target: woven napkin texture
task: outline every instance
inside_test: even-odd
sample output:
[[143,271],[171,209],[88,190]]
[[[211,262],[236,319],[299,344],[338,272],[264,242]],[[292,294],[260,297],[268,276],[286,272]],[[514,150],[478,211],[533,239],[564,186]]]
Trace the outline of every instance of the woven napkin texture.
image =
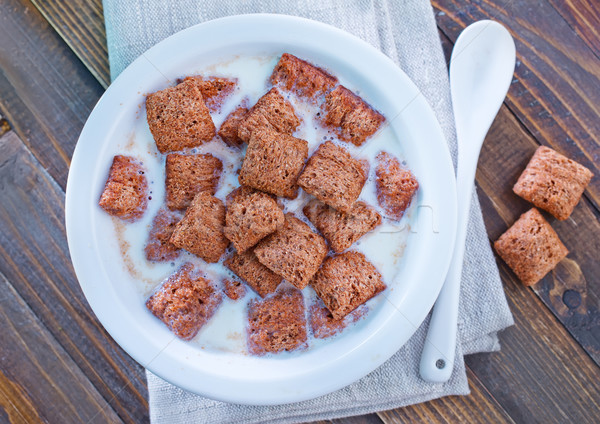
[[[382,366],[364,378],[341,390],[313,400],[280,406],[244,406],[210,400],[179,389],[148,372],[150,415],[153,424],[202,422],[211,423],[290,423],[334,418],[396,408],[448,395],[464,395],[469,393],[463,356],[470,353],[499,350],[497,332],[513,324],[484,225],[477,197],[474,193],[471,209],[464,266],[459,317],[459,336],[454,374],[445,384],[428,384],[419,378],[418,369],[428,321],[424,323],[406,345]],[[456,139],[449,90],[447,69],[429,0],[279,0],[261,1],[227,0],[103,0],[111,73],[113,80],[131,62],[147,49],[172,34],[198,23],[230,15],[253,13],[276,13],[300,16],[333,25],[363,39],[388,56],[412,79],[433,109],[444,131],[452,156],[456,161]]]

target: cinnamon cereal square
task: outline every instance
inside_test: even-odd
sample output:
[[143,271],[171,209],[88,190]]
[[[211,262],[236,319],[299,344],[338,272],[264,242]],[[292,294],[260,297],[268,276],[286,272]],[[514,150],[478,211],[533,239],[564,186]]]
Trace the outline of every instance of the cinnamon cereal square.
[[282,277],[276,274],[259,262],[255,255],[252,251],[248,251],[241,254],[235,253],[225,260],[224,265],[228,268],[244,281],[256,292],[262,297],[274,292],[282,281]]
[[377,162],[376,171],[376,187],[378,203],[384,210],[389,218],[400,220],[409,206],[419,186],[418,182],[411,172],[407,168],[402,167],[398,159],[386,152],[380,152],[376,158]]
[[381,221],[381,216],[372,207],[365,203],[360,201],[355,202],[351,209],[346,213],[340,212],[321,202],[313,198],[303,209],[304,214],[327,240],[331,248],[334,252],[339,253],[347,249],[364,235],[380,225]]
[[266,299],[254,300],[250,302],[248,310],[248,331],[247,336],[248,348],[251,354],[260,355],[285,351],[291,351],[307,346],[307,336],[304,301],[301,291],[293,289],[279,291]]
[[177,85],[148,95],[146,101],[147,121],[159,151],[164,154],[169,152],[180,151],[186,148],[196,147],[211,140],[216,135],[216,129],[201,92],[194,81],[188,80]]
[[225,207],[220,199],[218,199],[206,192],[200,192],[194,199],[188,209],[187,209],[183,218],[176,226],[170,241],[174,245],[202,258],[207,262],[212,263],[218,262],[225,251],[229,244],[229,240],[224,236],[223,231],[225,223]]
[[108,213],[123,220],[132,222],[142,217],[147,207],[148,199],[148,185],[144,169],[138,160],[129,156],[118,155],[114,157],[105,186],[99,201],[99,206]]
[[229,195],[226,210],[226,224],[224,230],[224,234],[233,244],[236,250],[241,253],[252,247],[265,237],[274,232],[283,225],[284,219],[284,215],[276,201],[271,195],[252,189],[248,187],[242,186]]
[[302,289],[307,286],[310,280],[318,270],[328,251],[326,242],[321,236],[313,232],[307,224],[288,213],[285,217],[285,222],[282,228],[260,242],[254,251],[259,261],[274,272],[284,278],[298,288]]
[[537,209],[533,208],[521,216],[494,244],[494,248],[499,255],[526,286],[530,286],[538,282],[560,262],[568,254],[568,250],[563,244],[554,230]]
[[310,157],[304,170],[298,179],[298,185],[324,203],[340,211],[345,212],[349,211],[359,196],[366,181],[367,175],[362,163],[354,158],[343,148],[329,141],[320,145],[316,152]]
[[340,320],[361,305],[385,289],[386,287],[379,272],[365,257],[361,252],[349,251],[326,259],[316,276],[311,282],[312,287],[332,314],[334,320]]
[[166,202],[169,209],[174,210],[185,210],[191,203],[196,194],[202,191],[206,191],[211,194],[215,194],[223,167],[221,160],[209,154],[186,155],[176,154],[168,154],[166,160],[166,178],[165,182],[166,190]]
[[536,151],[529,163],[514,186],[513,191],[518,195],[541,209],[545,210],[560,220],[564,220],[568,218],[579,201],[586,187],[589,183],[593,175],[589,169],[549,148],[541,145]]
[[219,112],[224,102],[227,98],[234,91],[237,86],[237,79],[233,78],[226,78],[214,76],[210,76],[206,77],[202,76],[191,76],[184,79],[184,81],[192,81],[197,85],[203,97],[204,101],[210,112]]
[[293,133],[300,124],[300,120],[296,115],[293,107],[290,102],[283,97],[276,88],[272,88],[269,92],[262,96],[246,115],[239,125],[238,130],[238,135],[240,139],[246,142],[250,140],[252,134],[255,130],[263,128],[289,135]]
[[218,134],[226,144],[232,147],[240,147],[245,143],[238,135],[239,124],[242,122],[248,112],[247,108],[243,106],[238,106],[235,110],[230,113],[222,124],[218,132]]
[[189,263],[186,263],[176,272],[170,276],[146,302],[146,307],[159,319],[178,337],[184,340],[191,340],[198,332],[211,318],[221,303],[222,297],[212,282],[207,279]]
[[298,188],[297,181],[308,155],[308,142],[295,137],[265,129],[258,129],[252,133],[239,175],[239,183],[280,197],[293,198],[297,196]]
[[156,262],[171,261],[175,259],[179,256],[180,250],[169,241],[177,224],[182,218],[179,213],[170,211],[165,208],[161,208],[153,220],[152,225],[144,251],[147,260]]
[[323,69],[316,66],[291,54],[284,53],[275,67],[270,79],[272,84],[280,87],[288,91],[294,91],[297,95],[313,99],[317,96],[324,94],[333,88],[337,83],[337,78],[331,75]]
[[385,120],[384,116],[374,109],[360,97],[355,94],[340,84],[332,91],[327,94],[326,99],[322,109],[324,115],[323,120],[325,124],[333,129],[341,140],[352,143],[357,146],[360,146],[379,129]]

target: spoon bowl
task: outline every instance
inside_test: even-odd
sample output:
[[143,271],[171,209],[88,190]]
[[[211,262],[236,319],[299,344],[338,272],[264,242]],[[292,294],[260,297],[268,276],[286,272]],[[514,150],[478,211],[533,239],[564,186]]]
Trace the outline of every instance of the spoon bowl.
[[453,50],[450,63],[450,81],[452,100],[459,146],[459,154],[478,147],[473,143],[481,140],[481,144],[501,106],[512,80],[515,64],[515,45],[509,32],[500,24],[493,21],[486,20],[474,23],[464,30],[459,37]]

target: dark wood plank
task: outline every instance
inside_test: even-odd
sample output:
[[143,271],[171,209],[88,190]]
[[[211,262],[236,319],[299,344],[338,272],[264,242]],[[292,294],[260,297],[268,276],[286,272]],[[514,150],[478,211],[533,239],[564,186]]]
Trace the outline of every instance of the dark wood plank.
[[41,323],[7,280],[0,274],[0,336],[2,343],[2,355],[0,359],[0,406],[10,418],[10,422],[17,422],[17,416],[30,423],[39,422],[57,423],[104,422],[122,422],[114,411],[49,332]]
[[465,26],[477,20],[492,18],[504,24],[515,38],[518,59],[513,83],[508,94],[507,105],[539,143],[548,145],[590,168],[595,175],[585,194],[597,208],[600,204],[600,91],[600,61],[584,41],[580,38],[547,0],[536,0],[534,5],[527,1],[500,1],[484,0],[467,4],[459,0],[434,0],[438,26],[453,42]]
[[600,414],[600,369],[573,339],[565,329],[543,305],[533,292],[515,281],[514,277],[504,264],[500,264],[500,270],[511,309],[515,319],[515,326],[511,327],[500,334],[502,349],[498,353],[470,355],[466,359],[467,365],[481,380],[492,395],[509,413],[515,422],[530,423],[596,423]]
[[14,133],[10,132],[0,139],[0,199],[0,269],[34,313],[118,414],[123,421],[137,423],[148,420],[147,392],[143,368],[126,355],[103,329],[88,306],[75,277],[69,257],[64,225],[64,193],[51,177],[39,164]]
[[600,57],[600,7],[597,1],[583,0],[549,0],[553,6],[569,24],[581,39],[585,41],[590,48],[595,52],[596,56]]
[[110,83],[110,76],[102,2],[98,0],[73,0],[69,1],[49,0],[31,0],[34,4],[52,26],[105,89]]
[[0,111],[44,167],[61,187],[65,188],[70,158],[81,129],[93,107],[103,92],[102,87],[32,4],[27,0],[3,0],[0,4]]
[[420,423],[479,423],[483,424],[492,423],[512,423],[513,421],[509,415],[490,394],[476,375],[469,368],[467,372],[471,392],[470,396],[450,396],[424,403],[394,410],[377,413],[385,424]]
[[382,420],[375,414],[367,414],[367,415],[348,417],[338,419],[323,421],[314,422],[314,424],[329,424],[327,423],[336,424],[382,424]]
[[[555,270],[534,286],[534,290],[573,336],[600,366],[600,313],[597,308],[600,303],[600,250],[597,245],[600,238],[600,214],[588,200],[583,198],[568,220],[560,222],[545,214],[571,253]],[[538,145],[531,135],[527,133],[507,108],[503,107],[492,127],[483,147],[478,170],[477,179],[480,189],[481,198],[487,197],[494,208],[483,209],[489,236],[493,240],[500,236],[520,215],[531,207],[529,203],[521,199],[512,192],[512,187]],[[510,149],[506,149],[506,140],[511,140]]]

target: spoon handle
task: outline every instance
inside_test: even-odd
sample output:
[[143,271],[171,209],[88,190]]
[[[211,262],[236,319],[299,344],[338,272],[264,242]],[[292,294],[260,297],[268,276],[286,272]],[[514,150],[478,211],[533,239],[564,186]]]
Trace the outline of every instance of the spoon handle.
[[457,326],[460,286],[465,248],[465,244],[474,178],[477,161],[470,158],[462,161],[459,156],[457,183],[458,213],[458,220],[457,233],[454,248],[454,253],[446,279],[434,307],[420,363],[420,374],[423,379],[429,382],[440,383],[447,381],[452,373],[454,364],[457,336]]

